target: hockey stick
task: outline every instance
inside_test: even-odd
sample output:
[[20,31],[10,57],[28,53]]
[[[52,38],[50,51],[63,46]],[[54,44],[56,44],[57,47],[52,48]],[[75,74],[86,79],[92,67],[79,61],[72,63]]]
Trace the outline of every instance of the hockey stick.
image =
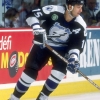
[[[43,36],[43,43],[39,43],[37,44],[41,44],[45,47],[46,47],[52,52],[65,62],[67,65],[68,63],[68,61],[57,52],[51,47],[49,45],[48,46],[46,42],[47,40],[46,33],[44,33]],[[94,86],[98,89],[100,90],[100,87],[90,79],[79,70],[76,71],[82,76]],[[34,41],[35,43],[37,42],[35,41]]]
[[[56,55],[60,58],[66,63],[68,64],[68,61],[58,53],[48,45],[45,43],[45,46]],[[90,79],[79,70],[76,71],[81,75],[93,85],[98,89],[100,90],[100,87],[96,84]]]
[[[68,64],[68,61],[57,52],[48,45],[45,43],[45,47],[46,47],[52,52],[56,55],[66,63]],[[100,90],[100,87],[96,84],[90,79],[79,70],[76,71],[81,75],[93,85],[98,89]],[[42,44],[41,42],[40,44]],[[36,44],[36,41],[35,42]]]
[[[58,53],[48,45],[45,43],[45,46],[56,55],[66,63],[68,64],[68,61]],[[79,70],[76,71],[81,75],[93,85],[98,89],[100,90],[100,87],[96,84],[90,79]]]

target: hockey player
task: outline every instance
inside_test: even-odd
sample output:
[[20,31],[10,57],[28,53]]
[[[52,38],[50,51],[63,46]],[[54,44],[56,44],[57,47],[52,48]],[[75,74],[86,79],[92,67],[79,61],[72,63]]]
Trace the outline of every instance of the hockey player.
[[[68,55],[67,59],[69,63],[68,65],[58,57],[54,54],[48,49],[36,44],[34,44],[30,52],[26,62],[25,68],[22,73],[15,87],[14,91],[9,100],[19,100],[27,91],[31,84],[31,83],[35,81],[38,75],[38,71],[40,71],[48,61],[49,57],[51,57],[53,66],[51,72],[51,73],[45,82],[45,83],[40,93],[36,99],[37,100],[48,100],[48,96],[56,89],[60,82],[64,77],[66,75],[67,69],[74,74],[78,70],[80,66],[78,58],[79,58],[80,53],[82,53],[86,37],[85,33],[86,31],[86,25],[80,14],[82,12],[82,8],[84,4],[84,0],[66,0],[66,5],[62,6],[50,5],[40,8],[34,9],[32,11],[28,16],[26,20],[29,26],[31,26],[33,30],[34,38],[35,41],[41,42],[41,36],[44,32],[44,28],[45,29],[47,34],[55,36],[56,35],[60,35],[60,37],[53,37],[48,39],[47,43],[62,56],[65,57],[66,53]],[[40,20],[44,20],[44,21],[41,26],[40,23],[39,25]]]

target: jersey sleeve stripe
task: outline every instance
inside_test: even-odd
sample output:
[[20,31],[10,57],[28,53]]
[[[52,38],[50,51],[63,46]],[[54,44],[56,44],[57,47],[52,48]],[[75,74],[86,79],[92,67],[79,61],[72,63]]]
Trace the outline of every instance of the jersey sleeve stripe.
[[40,27],[39,23],[35,23],[30,26],[34,29],[35,28],[40,28]]
[[27,24],[30,26],[31,26],[36,23],[39,23],[39,20],[35,17],[30,17],[26,19]]

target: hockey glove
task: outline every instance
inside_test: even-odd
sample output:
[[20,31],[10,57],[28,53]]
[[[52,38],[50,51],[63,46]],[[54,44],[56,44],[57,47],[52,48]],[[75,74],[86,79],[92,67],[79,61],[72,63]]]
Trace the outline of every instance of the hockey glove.
[[36,35],[43,34],[45,31],[45,29],[44,29],[40,27],[41,28],[37,28],[33,29],[33,33]]
[[78,69],[79,71],[80,66],[79,61],[77,55],[73,54],[72,53],[68,59],[68,63],[67,68],[71,73],[75,74],[77,71]]

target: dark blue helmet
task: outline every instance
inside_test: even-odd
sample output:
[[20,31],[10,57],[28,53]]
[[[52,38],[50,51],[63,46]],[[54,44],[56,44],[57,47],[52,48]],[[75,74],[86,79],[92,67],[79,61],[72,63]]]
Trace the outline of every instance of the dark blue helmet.
[[68,5],[72,5],[79,4],[84,5],[84,0],[66,0],[66,4]]

